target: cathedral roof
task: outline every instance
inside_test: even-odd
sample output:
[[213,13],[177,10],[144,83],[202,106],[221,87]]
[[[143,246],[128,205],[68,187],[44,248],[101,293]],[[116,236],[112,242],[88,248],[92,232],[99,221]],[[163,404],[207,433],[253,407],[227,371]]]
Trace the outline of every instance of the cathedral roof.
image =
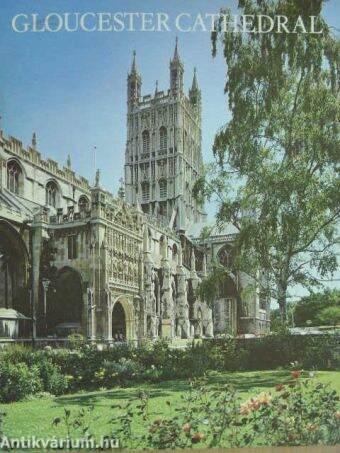
[[199,223],[195,222],[191,223],[187,230],[187,235],[193,239],[199,239],[202,233],[206,228],[210,233],[210,237],[223,236],[236,234],[237,230],[232,224],[228,223],[220,227],[220,226],[216,225],[216,221],[212,219]]

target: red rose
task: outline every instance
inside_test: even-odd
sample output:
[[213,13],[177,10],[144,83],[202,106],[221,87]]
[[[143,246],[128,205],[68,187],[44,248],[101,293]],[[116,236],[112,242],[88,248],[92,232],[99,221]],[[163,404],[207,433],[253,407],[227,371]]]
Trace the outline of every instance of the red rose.
[[204,438],[204,434],[203,434],[199,432],[198,432],[194,434],[191,439],[192,441],[192,443],[198,443]]
[[301,375],[301,371],[299,370],[295,370],[291,372],[291,376],[295,379],[298,379]]

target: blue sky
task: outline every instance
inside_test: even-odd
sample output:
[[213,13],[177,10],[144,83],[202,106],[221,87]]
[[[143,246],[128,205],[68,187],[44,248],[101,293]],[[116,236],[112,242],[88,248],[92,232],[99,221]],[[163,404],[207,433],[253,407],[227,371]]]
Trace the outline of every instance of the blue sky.
[[[143,94],[153,92],[156,78],[160,89],[167,89],[169,82],[169,59],[173,52],[175,36],[179,36],[180,52],[185,65],[185,86],[187,90],[191,83],[194,65],[196,66],[203,99],[203,151],[206,162],[211,158],[211,147],[215,132],[227,119],[226,99],[223,94],[225,71],[224,63],[220,55],[215,59],[211,58],[210,33],[152,32],[126,32],[88,33],[84,32],[32,33],[15,33],[11,27],[12,16],[21,13],[37,13],[44,16],[52,12],[107,12],[126,11],[167,12],[172,18],[183,11],[195,15],[199,12],[217,13],[221,6],[230,6],[234,8],[237,2],[233,0],[146,0],[142,1],[130,0],[1,0],[0,31],[0,111],[4,132],[21,138],[25,145],[29,143],[34,130],[38,137],[38,147],[42,154],[64,163],[69,152],[72,157],[72,165],[76,171],[92,180],[94,175],[92,146],[97,145],[97,166],[102,169],[102,181],[107,189],[115,192],[122,174],[124,153],[126,124],[126,75],[131,63],[132,50],[136,49],[139,68],[143,79]],[[335,26],[340,16],[340,1],[332,0],[327,3],[325,14],[329,22]]]
[[[214,60],[211,55],[210,34],[205,32],[182,33],[175,30],[168,32],[87,32],[29,33],[16,34],[10,26],[13,15],[37,13],[44,16],[52,12],[111,12],[124,11],[167,12],[172,18],[182,12],[190,12],[193,16],[200,12],[216,13],[223,5],[235,8],[236,0],[141,0],[0,0],[0,113],[5,134],[19,137],[26,146],[30,142],[33,130],[37,133],[39,151],[64,165],[69,153],[72,158],[72,165],[76,172],[94,181],[93,146],[97,145],[97,166],[102,169],[102,183],[109,191],[116,192],[123,171],[126,125],[126,76],[131,64],[132,51],[136,49],[138,64],[143,80],[143,95],[154,91],[155,81],[159,80],[159,89],[167,90],[169,83],[169,60],[173,53],[175,36],[179,37],[180,53],[185,66],[185,88],[188,89],[192,81],[193,69],[197,67],[199,84],[202,90],[203,108],[203,152],[206,163],[212,157],[211,148],[216,131],[228,118],[226,98],[223,93],[225,76],[225,65],[220,54]],[[340,0],[330,0],[326,3],[324,14],[328,22],[339,29],[340,15]]]

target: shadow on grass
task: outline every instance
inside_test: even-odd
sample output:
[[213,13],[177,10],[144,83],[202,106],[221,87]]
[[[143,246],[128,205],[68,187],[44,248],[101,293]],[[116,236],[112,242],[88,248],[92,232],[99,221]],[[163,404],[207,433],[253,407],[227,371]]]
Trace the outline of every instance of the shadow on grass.
[[237,372],[233,373],[228,373],[217,375],[211,376],[209,383],[214,387],[218,388],[219,385],[229,384],[234,386],[238,391],[243,392],[248,392],[255,388],[270,388],[275,387],[276,384],[281,383],[285,383],[291,380],[290,373],[285,370],[280,370],[278,371],[270,371],[247,373],[241,373]]
[[[177,393],[182,393],[188,390],[189,386],[189,380],[170,380],[157,383],[133,383],[125,388],[118,388],[110,390],[100,390],[96,392],[80,393],[59,397],[54,400],[57,406],[73,405],[88,406],[106,406],[112,405],[120,401],[125,404],[130,400],[136,400],[140,391],[143,390],[147,392],[151,398],[170,398]],[[247,373],[233,372],[228,372],[208,375],[207,380],[208,385],[214,389],[218,389],[221,385],[230,384],[234,386],[239,392],[251,392],[252,389],[259,388],[268,388],[273,387],[279,383],[284,383],[291,379],[288,371],[284,370],[277,371],[263,371]]]
[[[97,392],[73,394],[74,395],[66,395],[55,399],[54,402],[58,405],[64,406],[67,405],[75,405],[90,406],[95,405],[108,407],[110,403],[115,404],[120,401],[124,406],[129,400],[134,401],[138,398],[139,388],[132,392],[130,388],[124,389],[115,389],[108,391],[101,390]],[[162,391],[151,390],[147,388],[150,398],[171,396],[170,394]],[[146,390],[146,385],[140,386],[140,390]]]

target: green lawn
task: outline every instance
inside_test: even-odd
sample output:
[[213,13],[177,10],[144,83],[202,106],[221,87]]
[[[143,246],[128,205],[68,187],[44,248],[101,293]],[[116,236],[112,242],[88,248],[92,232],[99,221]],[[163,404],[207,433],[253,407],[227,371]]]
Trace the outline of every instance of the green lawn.
[[[66,433],[65,427],[60,425],[56,427],[52,425],[52,419],[62,416],[65,407],[71,410],[71,413],[75,413],[81,408],[87,408],[93,405],[94,409],[91,415],[91,424],[92,430],[98,436],[110,433],[109,419],[115,414],[112,405],[121,404],[138,395],[141,388],[150,394],[149,412],[158,417],[168,415],[181,400],[181,395],[188,390],[189,381],[179,380],[173,380],[151,385],[133,385],[128,388],[114,388],[116,389],[73,394],[56,398],[48,397],[0,406],[8,414],[5,418],[3,429],[5,435],[9,437],[31,436],[35,435],[44,438],[55,436],[65,437]],[[278,383],[283,383],[291,379],[290,371],[281,371],[244,372],[222,373],[212,373],[209,377],[209,384],[217,389],[220,384],[231,383],[236,387],[244,398],[266,391],[270,391]],[[335,372],[317,372],[316,378],[324,383],[328,383],[340,393],[340,371]],[[171,401],[171,405],[167,405],[165,401]]]

